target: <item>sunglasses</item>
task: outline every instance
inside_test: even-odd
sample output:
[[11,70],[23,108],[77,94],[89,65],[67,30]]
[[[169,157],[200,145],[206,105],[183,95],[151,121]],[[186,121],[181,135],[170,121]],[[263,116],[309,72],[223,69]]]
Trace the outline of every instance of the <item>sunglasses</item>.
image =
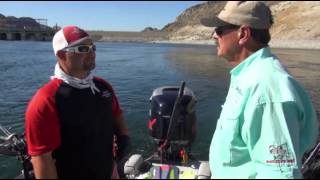
[[228,25],[216,27],[213,33],[215,33],[219,36],[221,37],[225,32],[227,30],[236,29],[240,27],[240,26],[229,24],[231,25]]
[[69,52],[78,53],[87,53],[92,51],[95,52],[96,50],[96,46],[94,45],[78,45],[80,46],[68,47],[62,50]]

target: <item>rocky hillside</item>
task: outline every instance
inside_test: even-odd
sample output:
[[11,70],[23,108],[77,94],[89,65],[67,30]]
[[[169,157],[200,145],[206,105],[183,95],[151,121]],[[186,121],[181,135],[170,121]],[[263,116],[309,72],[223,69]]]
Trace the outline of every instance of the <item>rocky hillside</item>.
[[140,32],[159,32],[160,30],[156,28],[150,27],[146,27],[145,29]]
[[163,28],[162,31],[171,32],[176,32],[182,28],[188,26],[192,26],[199,25],[200,19],[208,16],[213,16],[217,14],[217,13],[221,11],[225,4],[225,1],[211,1],[191,7],[186,10],[180,15],[177,17],[175,22],[170,23]]
[[272,33],[273,38],[280,39],[298,39],[296,40],[305,39],[316,39],[320,40],[320,25],[319,27],[320,19],[320,1],[285,1],[271,7],[274,16],[275,22],[271,30],[271,35]]
[[1,14],[0,15],[0,29],[37,29],[42,28],[42,29],[46,28],[50,28],[50,27],[40,24],[34,19],[27,17],[15,18],[17,17],[11,16],[7,16],[7,17]]
[[[264,1],[271,8],[274,18],[275,23],[271,30],[272,37],[276,39],[295,39],[299,40],[304,39],[320,39],[320,26],[318,26],[320,19],[320,1],[313,2],[311,1]],[[176,18],[176,21],[165,26],[161,31],[169,32],[169,36],[170,40],[209,40],[213,29],[200,25],[200,19],[204,17],[213,16],[217,15],[223,8],[226,2],[227,1],[214,1],[212,2],[208,2],[194,6],[184,11],[181,15]]]

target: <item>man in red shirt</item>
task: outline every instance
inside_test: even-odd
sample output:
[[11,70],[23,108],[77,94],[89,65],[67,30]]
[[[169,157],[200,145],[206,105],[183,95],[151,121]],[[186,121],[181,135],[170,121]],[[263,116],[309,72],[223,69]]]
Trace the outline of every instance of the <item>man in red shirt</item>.
[[32,158],[32,162],[36,178],[110,178],[114,168],[114,135],[116,135],[118,149],[117,154],[118,158],[121,158],[127,154],[129,145],[128,129],[121,110],[119,103],[112,87],[107,81],[92,75],[91,70],[95,69],[96,48],[90,36],[83,30],[75,26],[67,26],[56,33],[53,39],[53,48],[58,61],[55,68],[55,72],[50,81],[39,89],[28,105],[26,113],[26,138],[28,146],[28,153]]

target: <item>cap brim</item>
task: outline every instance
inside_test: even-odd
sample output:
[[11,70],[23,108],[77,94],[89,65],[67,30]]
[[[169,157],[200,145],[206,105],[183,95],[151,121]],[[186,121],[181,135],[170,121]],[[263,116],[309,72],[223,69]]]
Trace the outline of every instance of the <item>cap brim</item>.
[[204,18],[200,20],[201,24],[208,27],[216,27],[228,25],[231,23],[228,23],[222,20],[217,17],[212,17],[214,18]]
[[85,36],[87,37],[84,37],[74,42],[69,44],[67,47],[71,47],[79,44],[88,39],[92,39],[91,40],[93,39],[89,36]]

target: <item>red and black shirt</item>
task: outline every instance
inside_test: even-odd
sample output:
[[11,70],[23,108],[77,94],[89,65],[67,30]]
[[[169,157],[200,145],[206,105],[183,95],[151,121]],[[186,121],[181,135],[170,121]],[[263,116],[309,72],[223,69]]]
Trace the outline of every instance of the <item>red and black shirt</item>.
[[93,94],[90,88],[82,89],[75,88],[58,79],[53,79],[39,90],[30,102],[26,112],[26,136],[29,155],[34,156],[40,155],[48,152],[53,151],[53,156],[56,160],[56,165],[59,178],[67,177],[81,177],[110,178],[113,164],[113,144],[114,126],[115,120],[122,114],[118,101],[110,84],[99,78],[94,78],[94,82],[100,93]]

